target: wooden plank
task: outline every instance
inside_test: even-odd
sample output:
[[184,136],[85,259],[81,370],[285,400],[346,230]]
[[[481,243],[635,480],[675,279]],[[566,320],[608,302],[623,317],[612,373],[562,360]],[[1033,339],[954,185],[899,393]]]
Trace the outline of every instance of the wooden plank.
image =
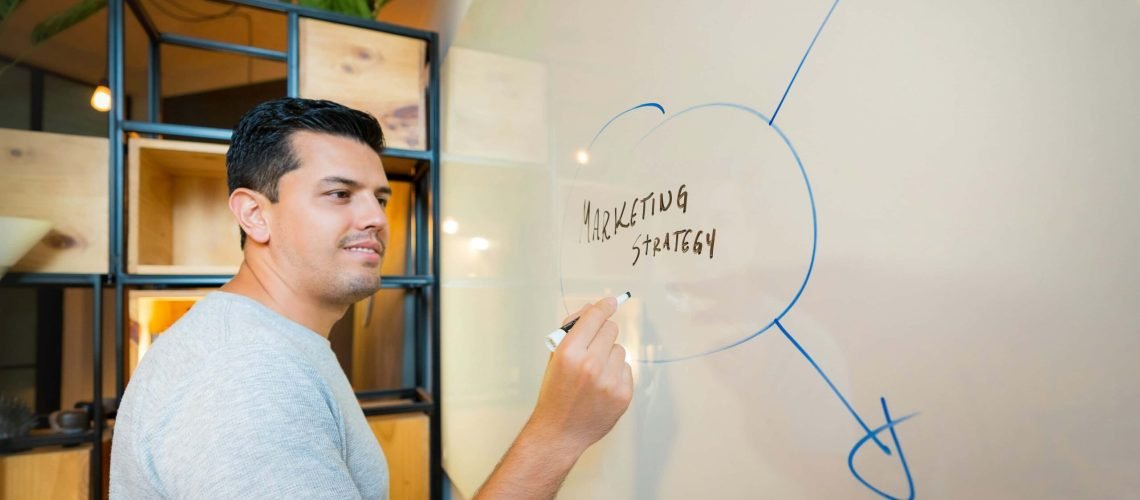
[[[64,290],[63,305],[63,329],[61,342],[62,370],[61,374],[60,403],[62,408],[71,408],[79,401],[93,401],[93,358],[92,354],[93,318],[93,290],[89,288],[68,288]],[[104,335],[101,348],[103,357],[102,376],[102,391],[104,397],[115,397],[115,363],[114,308],[114,290],[104,289],[102,318]]]
[[172,197],[175,202],[172,216],[174,221],[172,264],[180,266],[204,266],[231,265],[234,273],[244,258],[240,243],[239,227],[228,207],[228,191],[224,176],[219,178],[185,175],[176,177]]
[[84,499],[89,497],[90,467],[91,445],[86,444],[71,448],[59,448],[39,449],[0,457],[0,499]]
[[13,267],[11,271],[54,273],[108,273],[109,255],[108,139],[6,129],[0,129],[0,214],[49,220],[54,224],[52,231]]
[[129,169],[128,214],[129,223],[127,236],[128,258],[128,272],[139,272],[137,268],[144,263],[155,264],[170,263],[173,259],[173,251],[172,202],[170,194],[172,187],[172,177],[161,169],[143,165],[149,149],[144,150],[141,144],[137,144],[132,140],[128,153],[129,159]]
[[[355,389],[360,390],[388,389],[402,387],[405,312],[404,307],[405,290],[383,289],[369,298],[357,303],[351,312],[353,316],[353,338],[351,371],[346,370]],[[410,243],[407,232],[415,230],[411,223],[412,203],[412,187],[410,183],[396,182],[391,184],[393,193],[386,211],[390,229],[390,238],[381,267],[381,275],[406,275],[407,253]]]
[[428,499],[429,483],[429,418],[423,414],[409,414],[407,415],[392,415],[368,417],[369,425],[376,436],[386,457],[390,474],[390,499]]
[[414,150],[426,150],[425,108],[424,103],[426,42],[401,36],[311,19],[302,19],[300,27],[300,96],[308,98],[327,99],[371,113],[379,120],[389,147]]

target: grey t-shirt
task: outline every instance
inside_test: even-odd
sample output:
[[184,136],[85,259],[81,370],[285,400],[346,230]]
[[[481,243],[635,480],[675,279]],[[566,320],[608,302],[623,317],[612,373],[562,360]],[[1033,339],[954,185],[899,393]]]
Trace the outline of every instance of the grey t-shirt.
[[110,498],[202,498],[206,499],[253,498],[388,498],[388,465],[327,339],[246,297],[224,292],[211,292],[155,341],[133,374],[121,404],[114,428],[110,477]]

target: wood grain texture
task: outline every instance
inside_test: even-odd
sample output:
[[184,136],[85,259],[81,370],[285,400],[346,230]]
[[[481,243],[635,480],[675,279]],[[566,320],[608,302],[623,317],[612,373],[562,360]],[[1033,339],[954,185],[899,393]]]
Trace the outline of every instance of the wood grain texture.
[[108,237],[109,233],[108,204],[108,139],[6,129],[0,129],[0,214],[49,220],[54,224],[52,231],[13,267],[12,271],[54,273],[108,273]]
[[379,120],[389,147],[424,151],[426,144],[424,95],[426,43],[421,40],[310,19],[302,19],[300,27],[300,95],[307,98],[326,99],[371,113]]
[[429,490],[429,418],[423,414],[409,414],[407,415],[392,415],[368,417],[370,427],[377,438],[386,457],[390,473],[390,499],[427,499]]
[[128,165],[128,271],[140,274],[233,274],[242,260],[238,227],[227,207],[228,192],[225,179],[225,145],[154,139],[136,138],[129,141]]
[[[63,307],[63,324],[61,356],[62,365],[60,396],[61,408],[71,408],[79,401],[93,401],[93,375],[94,371],[92,351],[93,345],[93,290],[89,288],[68,288],[64,290]],[[114,397],[115,389],[115,343],[114,334],[114,289],[104,289],[102,318],[104,335],[101,348],[103,357],[102,376],[102,389],[103,397]]]
[[448,90],[443,96],[443,153],[451,157],[474,158],[537,164],[544,164],[548,161],[547,72],[545,66],[535,62],[454,46],[449,51],[442,73],[443,86]]
[[[347,372],[355,390],[388,389],[402,387],[405,312],[404,307],[405,290],[383,289],[367,299],[358,302],[350,312],[353,318],[352,364]],[[413,202],[411,184],[404,182],[391,182],[393,192],[386,211],[390,229],[390,238],[381,267],[381,274],[386,275],[414,274],[407,271],[408,251],[414,250],[409,233],[415,231],[411,219]]]
[[55,448],[34,450],[0,457],[0,499],[68,499],[85,499],[89,497],[90,468],[91,445],[87,444],[71,448]]

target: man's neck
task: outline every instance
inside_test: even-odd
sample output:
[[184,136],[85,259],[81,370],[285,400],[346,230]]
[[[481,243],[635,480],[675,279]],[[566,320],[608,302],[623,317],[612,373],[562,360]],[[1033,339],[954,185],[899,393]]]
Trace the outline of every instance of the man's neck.
[[310,329],[323,337],[327,338],[334,324],[343,316],[347,308],[343,306],[326,304],[289,286],[272,268],[252,264],[247,260],[242,263],[235,277],[221,287],[222,291],[245,296],[258,302],[284,317]]

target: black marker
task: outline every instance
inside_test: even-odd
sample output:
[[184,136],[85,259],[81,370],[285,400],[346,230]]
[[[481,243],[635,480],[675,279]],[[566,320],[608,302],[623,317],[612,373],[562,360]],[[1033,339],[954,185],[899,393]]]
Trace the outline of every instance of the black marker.
[[[579,318],[574,318],[558,329],[547,335],[545,340],[547,348],[552,352],[555,350],[564,338],[566,333],[568,333],[576,323]],[[618,308],[631,297],[631,293],[629,291],[615,297]]]

